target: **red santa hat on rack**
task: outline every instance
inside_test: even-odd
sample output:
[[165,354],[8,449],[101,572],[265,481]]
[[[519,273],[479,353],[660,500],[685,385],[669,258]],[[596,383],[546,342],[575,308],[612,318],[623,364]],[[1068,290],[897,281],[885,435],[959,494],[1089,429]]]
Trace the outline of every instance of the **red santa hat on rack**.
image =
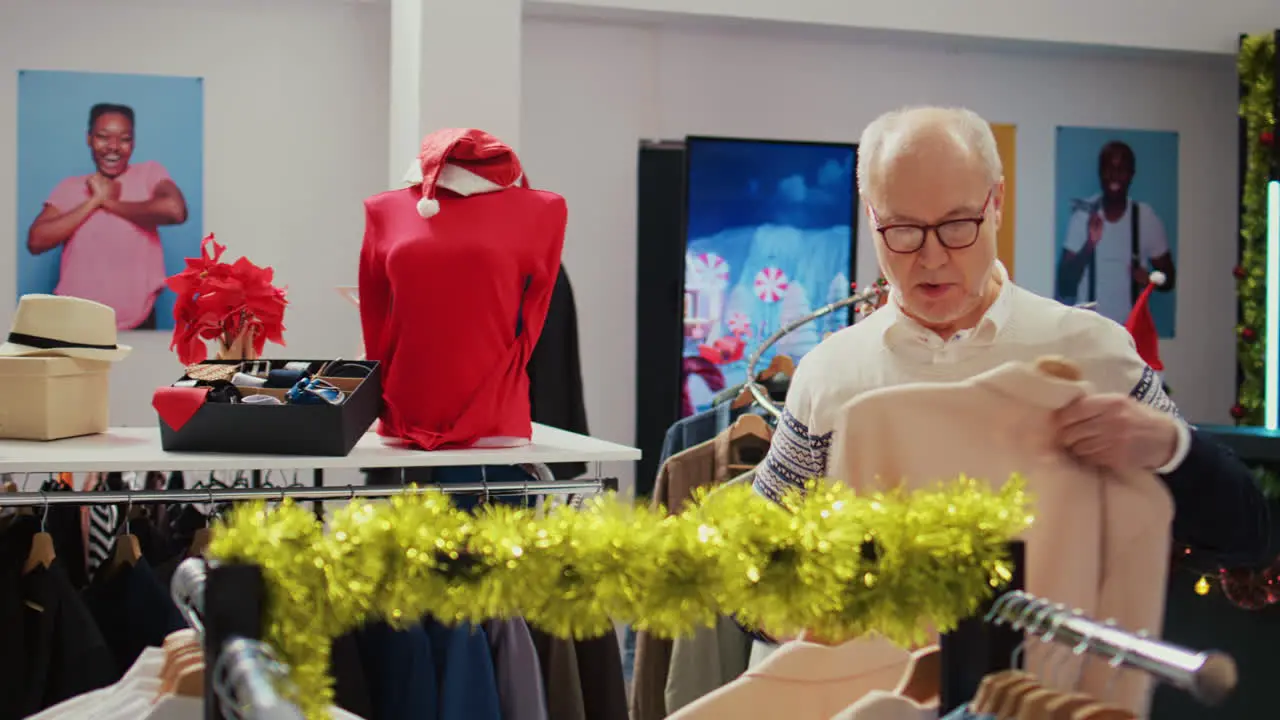
[[1159,356],[1159,344],[1158,335],[1149,305],[1150,297],[1154,289],[1164,284],[1166,279],[1164,274],[1158,271],[1150,272],[1148,285],[1142,291],[1137,299],[1125,324],[1126,328],[1134,339],[1136,349],[1141,358],[1155,371],[1163,371],[1163,365]]
[[437,194],[440,188],[464,196],[500,191],[516,186],[527,187],[521,164],[512,148],[488,133],[475,129],[450,128],[433,132],[424,139],[418,159],[406,174],[404,181],[410,185],[421,185],[422,196],[417,205],[418,212],[424,218],[432,217],[441,210]]

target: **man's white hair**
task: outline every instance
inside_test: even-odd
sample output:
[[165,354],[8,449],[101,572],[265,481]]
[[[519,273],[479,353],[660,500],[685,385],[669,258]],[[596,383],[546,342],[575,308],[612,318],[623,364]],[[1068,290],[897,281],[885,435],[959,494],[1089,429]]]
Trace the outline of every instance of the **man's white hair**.
[[862,133],[858,149],[857,178],[860,194],[865,198],[876,198],[876,184],[882,156],[888,139],[902,131],[904,126],[927,125],[950,133],[975,154],[987,171],[989,182],[994,183],[1003,178],[1003,168],[996,141],[989,123],[970,109],[926,106],[904,108],[885,113],[871,122]]

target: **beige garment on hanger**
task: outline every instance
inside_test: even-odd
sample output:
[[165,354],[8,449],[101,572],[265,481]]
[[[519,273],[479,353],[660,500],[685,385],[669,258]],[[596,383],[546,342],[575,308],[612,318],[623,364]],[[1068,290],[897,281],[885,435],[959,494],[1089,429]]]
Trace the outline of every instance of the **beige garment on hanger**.
[[829,646],[801,641],[793,641],[782,645],[765,661],[736,680],[671,715],[672,720],[825,720],[873,690],[892,690],[898,685],[910,662],[910,653],[885,639],[872,636],[857,639],[838,646]]
[[[1054,378],[1032,363],[1012,362],[963,382],[910,384],[865,393],[844,405],[836,421],[829,474],[861,490],[886,490],[900,483],[910,488],[927,488],[964,474],[1000,485],[1014,472],[1024,475],[1035,501],[1035,522],[1026,534],[1026,590],[1102,620],[1114,619],[1120,628],[1133,632],[1146,630],[1156,637],[1162,628],[1173,506],[1168,490],[1151,472],[1108,473],[1084,466],[1058,447],[1053,412],[1093,391],[1087,383]],[[1103,660],[1090,658],[1078,687],[1146,717],[1152,684],[1144,673],[1126,670],[1110,685],[1114,673]],[[1038,668],[1050,646],[1034,642],[1027,647],[1028,664]],[[1070,665],[1053,675],[1071,680],[1077,676]]]
[[[698,488],[722,484],[730,480],[729,466],[734,463],[741,449],[758,446],[763,454],[769,441],[748,436],[736,442],[730,442],[730,432],[726,430],[713,439],[696,445],[668,458],[660,470],[654,487],[653,504],[665,506],[670,513],[679,513]],[[674,643],[642,631],[637,633],[630,707],[631,720],[660,720],[668,715],[666,694],[674,647]]]
[[937,720],[940,713],[936,704],[928,706],[921,705],[906,697],[890,692],[876,690],[871,692],[829,720]]

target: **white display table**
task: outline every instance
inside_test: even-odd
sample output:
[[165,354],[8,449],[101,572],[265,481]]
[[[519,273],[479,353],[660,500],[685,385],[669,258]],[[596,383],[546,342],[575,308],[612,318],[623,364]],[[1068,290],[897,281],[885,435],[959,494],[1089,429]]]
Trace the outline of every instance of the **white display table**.
[[155,427],[113,428],[102,434],[44,442],[34,441],[0,440],[0,472],[14,473],[55,472],[169,471],[241,469],[272,470],[448,466],[509,465],[536,463],[636,461],[642,456],[638,449],[534,423],[532,444],[514,448],[423,451],[386,446],[378,435],[367,433],[349,455],[341,456],[252,455],[211,453],[171,453],[161,449],[159,429]]

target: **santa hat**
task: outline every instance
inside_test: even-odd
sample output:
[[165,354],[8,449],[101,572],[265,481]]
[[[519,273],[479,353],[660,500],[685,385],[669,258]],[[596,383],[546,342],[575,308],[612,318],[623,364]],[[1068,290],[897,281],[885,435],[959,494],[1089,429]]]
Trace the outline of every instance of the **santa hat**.
[[1150,309],[1149,302],[1152,291],[1165,283],[1165,275],[1158,271],[1150,273],[1148,285],[1142,291],[1137,299],[1125,324],[1126,328],[1133,337],[1138,354],[1153,370],[1162,371],[1163,365],[1159,356],[1158,343],[1158,335]]
[[519,159],[511,148],[496,138],[480,130],[455,128],[436,131],[424,138],[417,162],[406,172],[405,180],[409,185],[421,185],[422,196],[417,205],[418,212],[424,218],[432,217],[441,210],[437,196],[438,189],[445,189],[462,196],[501,191],[518,185],[528,187]]

